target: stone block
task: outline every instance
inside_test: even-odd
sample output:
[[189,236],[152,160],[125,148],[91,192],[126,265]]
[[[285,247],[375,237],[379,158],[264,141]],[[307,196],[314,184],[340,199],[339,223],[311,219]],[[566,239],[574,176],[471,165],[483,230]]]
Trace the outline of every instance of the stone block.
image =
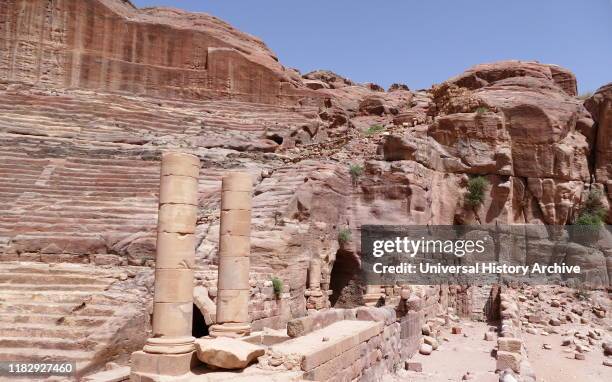
[[153,309],[153,336],[168,336],[172,337],[183,336],[191,336],[192,331],[193,311],[193,302],[183,303],[173,303],[155,302]]
[[132,367],[132,375],[137,374],[150,374],[166,376],[179,376],[187,373],[202,363],[198,359],[195,351],[183,354],[152,354],[141,351],[133,352],[131,357]]
[[216,318],[218,323],[243,323],[250,322],[248,310],[248,306],[250,291],[248,290],[225,290],[219,289],[216,302],[217,308]]
[[522,340],[517,338],[516,338],[500,337],[502,338],[498,338],[498,350],[501,351],[509,352],[520,353],[522,348]]
[[124,258],[120,256],[115,255],[103,254],[94,254],[96,255],[92,255],[92,260],[91,262],[97,265],[121,265],[121,264],[124,260]]
[[183,153],[177,153],[170,152],[162,154],[161,175],[166,176],[170,175],[185,176],[194,178],[198,178],[199,174],[200,164],[198,157],[194,155]]
[[185,234],[165,232],[158,232],[157,237],[157,246],[156,269],[162,269],[166,268],[173,269],[193,269],[195,262],[195,251],[196,239],[194,234]]
[[409,371],[422,372],[422,365],[420,362],[416,362],[406,361],[405,364],[405,369]]
[[251,225],[251,210],[235,209],[231,209],[233,210],[221,211],[220,230],[220,235],[245,236],[250,237]]
[[219,290],[250,290],[249,280],[248,279],[250,263],[249,257],[241,256],[243,257],[232,257],[227,256],[219,258],[219,264],[218,273],[219,271],[218,286]]
[[225,369],[242,369],[249,365],[255,358],[264,355],[265,348],[237,339],[220,337],[218,338],[204,338],[196,340],[195,344],[198,358],[203,362],[214,367]]
[[192,269],[156,269],[155,274],[155,287],[154,302],[178,303],[177,302],[183,303],[192,302],[193,300],[193,286],[194,274]]
[[[362,327],[354,331],[354,335],[342,338],[338,340],[326,344],[326,346],[316,349],[305,354],[302,360],[302,370],[307,371],[319,366],[333,358],[338,356],[354,348],[359,350],[359,345],[367,341],[371,338],[381,333],[383,326],[382,322],[366,327]],[[350,324],[350,321],[345,324]]]
[[520,365],[522,357],[520,354],[511,352],[503,351],[498,351],[497,354],[496,370],[502,371],[508,369],[509,369],[515,372],[520,372]]
[[312,331],[313,321],[312,316],[306,316],[290,320],[287,324],[287,334],[293,338],[301,336],[308,333]]
[[158,218],[158,232],[167,232],[174,233],[191,234],[195,233],[195,230],[197,218],[197,206],[182,204],[165,204],[160,206]]
[[222,191],[221,209],[222,211],[231,210],[251,210],[252,204],[252,197],[251,192],[233,191]]
[[222,191],[232,191],[251,192],[252,189],[253,179],[251,175],[247,173],[241,172],[231,172],[222,177]]
[[197,178],[182,176],[177,176],[172,175],[168,176],[162,176],[161,179],[159,199],[159,204],[163,205],[169,203],[198,205],[198,182]]
[[357,320],[369,321],[386,322],[387,318],[387,312],[380,308],[370,307],[358,307],[356,313]]
[[339,371],[346,369],[359,359],[359,349],[356,347],[348,349],[338,356],[314,368],[308,370],[304,375],[304,379],[315,381],[326,381],[331,379]]
[[232,257],[249,256],[250,252],[250,237],[246,236],[220,235],[219,250],[219,257],[224,257],[228,256]]

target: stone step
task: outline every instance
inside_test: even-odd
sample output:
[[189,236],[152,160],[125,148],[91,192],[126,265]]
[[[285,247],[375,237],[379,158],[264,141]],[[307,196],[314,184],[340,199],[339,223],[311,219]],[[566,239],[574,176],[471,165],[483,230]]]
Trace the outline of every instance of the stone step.
[[[35,292],[24,290],[15,290],[13,291],[4,291],[0,292],[0,304],[5,303],[6,307],[10,304],[14,305],[36,303],[43,303],[53,305],[75,307],[79,306],[84,302],[88,304],[87,306],[93,306],[101,308],[109,307],[115,307],[119,301],[125,301],[128,296],[124,294],[110,293],[107,291],[90,292],[72,291],[45,291]],[[153,269],[147,270],[152,273]]]
[[61,327],[73,327],[94,328],[106,322],[106,318],[99,316],[77,316],[58,314],[40,314],[30,313],[26,314],[12,313],[0,313],[0,323],[9,323],[9,325],[26,324],[52,324]]
[[60,303],[79,304],[92,296],[96,296],[103,292],[77,291],[41,291],[15,290],[4,290],[0,292],[0,302],[9,302],[13,303],[26,302],[37,302]]
[[62,274],[39,274],[33,275],[29,273],[19,271],[21,272],[0,273],[0,285],[5,283],[14,284],[24,284],[47,285],[51,286],[56,285],[92,286],[106,286],[117,280],[114,278],[99,278],[86,275]]
[[54,337],[72,341],[85,338],[92,333],[92,328],[63,327],[54,325],[44,324],[24,324],[4,323],[0,325],[0,337],[3,338],[22,337],[27,338],[43,338]]
[[100,316],[104,317],[113,315],[115,308],[107,305],[85,304],[84,306],[72,304],[53,304],[45,302],[35,302],[21,303],[17,304],[12,302],[8,303],[4,302],[0,302],[0,312],[4,313],[23,314],[29,313],[48,314],[59,314],[81,316]]
[[28,348],[45,349],[68,350],[92,350],[98,342],[84,338],[57,338],[45,336],[33,337],[6,337],[0,334],[0,349],[4,352],[10,351],[10,348]]
[[72,291],[101,291],[105,290],[108,286],[108,284],[94,285],[54,284],[42,284],[20,283],[2,282],[0,285],[0,290],[4,291],[15,290],[42,291],[51,291],[55,290]]
[[18,361],[43,362],[41,361],[55,362],[77,361],[77,366],[80,360],[82,364],[90,360],[94,357],[94,353],[90,351],[78,350],[49,349],[33,347],[14,347],[16,348],[4,349],[0,353],[0,361]]
[[65,263],[55,264],[51,264],[32,262],[6,262],[4,263],[0,263],[0,273],[18,273],[37,274],[39,273],[75,275],[94,277],[102,277],[118,273],[113,270],[109,270],[98,267]]

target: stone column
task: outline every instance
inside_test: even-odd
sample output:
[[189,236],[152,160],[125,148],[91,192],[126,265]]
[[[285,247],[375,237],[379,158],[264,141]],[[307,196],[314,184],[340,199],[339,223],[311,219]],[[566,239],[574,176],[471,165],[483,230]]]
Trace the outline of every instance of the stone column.
[[143,350],[149,353],[176,354],[185,353],[194,350],[194,339],[192,335],[193,283],[193,270],[195,259],[195,232],[197,216],[199,160],[194,155],[178,153],[167,153],[162,156],[156,260],[153,323],[153,337],[148,340]]
[[319,258],[314,258],[310,260],[308,275],[309,273],[309,290],[321,290],[321,263]]
[[162,157],[160,186],[155,279],[155,288],[153,314],[153,336],[147,340],[143,350],[132,353],[132,381],[142,381],[145,375],[150,381],[158,381],[164,378],[159,376],[179,376],[188,372],[199,363],[196,355],[192,333],[193,287],[194,278],[193,271],[195,259],[195,232],[198,208],[197,203],[199,160],[196,156],[182,153],[164,153]]
[[221,218],[220,227],[218,281],[216,308],[216,324],[211,326],[209,330],[210,335],[214,337],[240,337],[250,334],[251,328],[248,307],[250,292],[249,277],[250,259],[249,261],[250,249],[251,205],[252,193],[252,177],[247,173],[233,172],[223,176],[222,183]]

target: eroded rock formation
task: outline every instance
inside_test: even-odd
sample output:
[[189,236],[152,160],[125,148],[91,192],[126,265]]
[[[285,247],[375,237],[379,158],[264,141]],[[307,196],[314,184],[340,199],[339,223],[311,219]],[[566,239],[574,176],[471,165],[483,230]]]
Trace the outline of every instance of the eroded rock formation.
[[283,68],[275,57],[260,40],[239,31],[220,20],[205,14],[191,14],[176,9],[162,8],[135,9],[129,2],[114,0],[66,0],[51,2],[46,1],[10,0],[0,4],[0,31],[3,55],[0,64],[0,76],[11,81],[61,88],[77,88],[104,91],[116,91],[165,98],[216,99],[220,98],[274,104],[288,103],[295,104],[306,95],[301,79],[295,72]]
[[[198,156],[203,166],[198,180],[195,281],[201,294],[195,301],[202,310],[220,297],[216,277],[219,255],[222,175],[236,169],[251,174],[253,188],[249,287],[249,313],[254,329],[285,327],[288,320],[333,304],[357,305],[363,302],[364,288],[355,279],[360,266],[359,229],[363,224],[573,224],[592,189],[605,190],[601,201],[607,208],[612,198],[612,147],[612,87],[604,86],[584,104],[576,96],[576,78],[567,70],[553,65],[514,61],[479,65],[429,90],[411,90],[399,84],[386,91],[376,84],[359,84],[326,70],[303,75],[283,67],[262,42],[211,16],[157,8],[140,10],[121,0],[11,0],[0,3],[0,210],[0,261],[72,262],[111,267],[136,267],[144,272],[154,265],[160,159],[163,151],[181,150]],[[587,262],[579,248],[573,248],[570,258],[608,276],[612,270],[612,253],[600,250],[596,261]],[[467,180],[477,174],[489,180],[481,206],[465,205]],[[380,287],[373,295],[400,297],[401,290]],[[204,311],[203,326],[213,325],[215,312]],[[271,276],[283,280],[282,290],[273,290]]]

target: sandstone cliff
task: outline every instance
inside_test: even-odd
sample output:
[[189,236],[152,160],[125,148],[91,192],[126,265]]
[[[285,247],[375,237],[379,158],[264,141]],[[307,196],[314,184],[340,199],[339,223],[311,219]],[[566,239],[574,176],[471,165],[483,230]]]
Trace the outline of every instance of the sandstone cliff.
[[[4,0],[0,8],[0,261],[75,262],[105,267],[150,265],[154,262],[160,154],[165,150],[184,150],[198,155],[203,163],[199,183],[198,266],[203,274],[199,279],[214,300],[214,265],[217,261],[221,175],[229,169],[244,169],[254,176],[252,263],[259,292],[252,297],[251,315],[263,325],[283,326],[288,318],[303,315],[306,309],[360,304],[363,295],[356,277],[360,265],[359,230],[362,224],[573,224],[593,189],[601,191],[601,202],[607,209],[612,199],[612,85],[606,85],[584,103],[576,97],[576,79],[572,73],[558,66],[515,61],[478,65],[428,90],[413,91],[398,83],[386,91],[376,84],[359,84],[326,70],[303,75],[283,67],[262,42],[213,17],[170,9],[137,9],[124,0]],[[608,286],[612,271],[612,251],[603,245],[588,259],[576,248],[562,254],[568,262],[584,265],[590,282]],[[468,179],[477,174],[489,180],[482,204],[475,208],[464,203]],[[320,259],[324,296],[304,297],[310,260]],[[285,279],[287,304],[279,308],[268,285],[270,274]],[[551,256],[551,242],[538,242],[543,256]],[[123,345],[99,350],[108,356],[121,351]],[[109,327],[123,324],[110,320]]]
[[217,18],[204,14],[191,14],[176,9],[154,8],[140,10],[133,7],[130,3],[116,0],[69,0],[53,1],[7,0],[0,3],[0,41],[3,53],[0,59],[0,76],[6,80],[59,88],[77,88],[104,91],[116,91],[165,98],[228,99],[275,104],[285,103],[294,104],[307,96],[298,74],[284,68],[261,41],[237,30]]

